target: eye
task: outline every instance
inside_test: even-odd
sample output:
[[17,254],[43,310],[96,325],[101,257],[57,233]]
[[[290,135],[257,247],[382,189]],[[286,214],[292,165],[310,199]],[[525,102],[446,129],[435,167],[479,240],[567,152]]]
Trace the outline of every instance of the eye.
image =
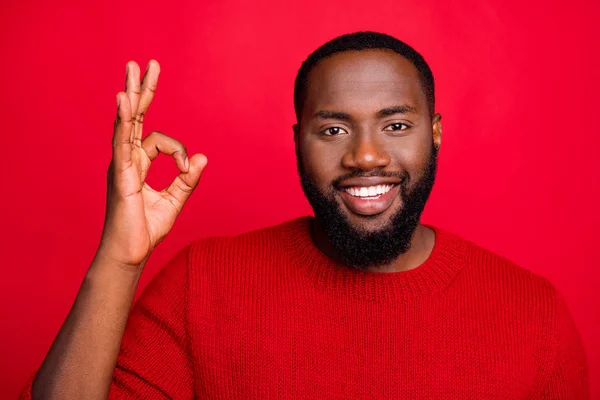
[[411,127],[407,124],[399,122],[395,122],[397,123],[393,123],[384,128],[384,131],[402,131],[407,129]]
[[348,132],[344,129],[340,127],[331,127],[324,129],[321,133],[326,136],[335,136],[346,133]]

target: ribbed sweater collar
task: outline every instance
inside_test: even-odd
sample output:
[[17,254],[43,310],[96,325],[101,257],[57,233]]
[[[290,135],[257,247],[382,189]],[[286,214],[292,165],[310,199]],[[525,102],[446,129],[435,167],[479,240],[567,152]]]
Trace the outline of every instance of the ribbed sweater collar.
[[320,251],[313,241],[310,231],[311,217],[303,217],[286,223],[282,227],[284,231],[283,237],[285,250],[299,267],[317,285],[324,290],[344,296],[356,296],[364,299],[380,301],[399,299],[407,299],[443,290],[452,282],[464,264],[466,242],[458,237],[442,229],[428,225],[435,233],[435,245],[428,259],[420,266],[404,272],[384,273],[359,271],[339,263],[333,260]]

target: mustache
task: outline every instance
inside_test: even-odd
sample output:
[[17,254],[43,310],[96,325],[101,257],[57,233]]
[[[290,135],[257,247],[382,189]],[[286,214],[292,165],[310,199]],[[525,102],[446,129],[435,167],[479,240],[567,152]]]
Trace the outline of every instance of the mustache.
[[357,170],[350,173],[341,176],[337,178],[332,181],[332,186],[338,187],[341,182],[348,179],[355,178],[379,177],[386,178],[395,178],[400,180],[402,185],[406,184],[409,177],[407,173],[403,171],[394,172],[392,171],[385,171],[377,170],[370,172]]

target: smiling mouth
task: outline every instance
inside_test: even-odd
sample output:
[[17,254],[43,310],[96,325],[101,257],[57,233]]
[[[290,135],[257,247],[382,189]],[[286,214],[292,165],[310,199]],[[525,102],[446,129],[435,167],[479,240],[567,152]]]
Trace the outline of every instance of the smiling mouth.
[[344,188],[341,190],[348,194],[351,196],[359,198],[365,200],[373,200],[377,199],[383,195],[387,193],[394,188],[395,184],[383,184],[381,185],[377,185],[365,187],[365,186],[359,187],[361,186],[350,187]]
[[351,186],[338,189],[342,200],[349,211],[355,214],[363,216],[372,216],[380,214],[391,208],[393,204],[400,202],[399,196],[400,184],[387,183],[378,185],[364,186]]

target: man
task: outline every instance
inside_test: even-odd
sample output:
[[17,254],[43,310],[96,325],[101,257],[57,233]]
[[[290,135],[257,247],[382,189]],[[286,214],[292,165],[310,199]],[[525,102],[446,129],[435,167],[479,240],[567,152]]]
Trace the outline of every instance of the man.
[[[140,274],[152,250],[169,231],[186,200],[197,185],[207,161],[203,155],[188,156],[183,144],[156,131],[142,140],[142,122],[157,85],[159,66],[151,62],[140,87],[140,67],[129,62],[125,93],[119,93],[109,179],[106,221],[100,246],[71,311],[31,386],[24,389],[23,398],[94,398],[321,399],[335,398],[478,399],[589,399],[586,362],[580,339],[564,301],[548,281],[442,229],[420,224],[420,217],[434,182],[437,155],[442,141],[441,115],[435,113],[434,80],[427,63],[414,49],[390,36],[366,31],[335,38],[311,54],[301,67],[295,83],[295,144],[302,187],[316,215],[234,237],[199,240],[186,247],[154,279],[128,315]],[[157,193],[144,182],[151,161],[160,152],[173,155],[181,172],[168,189]]]

